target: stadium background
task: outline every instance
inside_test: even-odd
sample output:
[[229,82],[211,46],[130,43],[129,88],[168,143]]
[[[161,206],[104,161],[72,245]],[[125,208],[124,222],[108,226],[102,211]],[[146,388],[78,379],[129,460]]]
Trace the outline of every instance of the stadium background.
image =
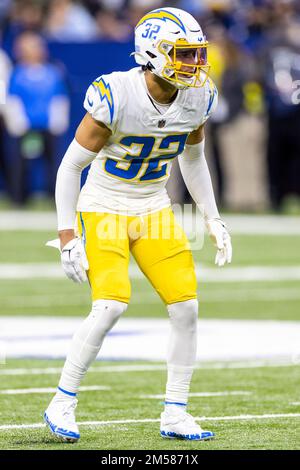
[[[63,277],[56,252],[44,246],[46,241],[56,236],[52,181],[48,179],[48,172],[55,172],[83,114],[82,102],[86,88],[100,74],[132,68],[133,27],[144,12],[163,6],[175,6],[188,10],[198,18],[211,43],[209,54],[213,75],[220,91],[220,105],[207,127],[207,154],[220,207],[232,233],[234,256],[233,265],[220,270],[213,266],[214,250],[206,239],[204,249],[195,251],[199,284],[200,307],[198,365],[193,382],[190,412],[205,418],[219,437],[214,443],[204,443],[203,448],[234,449],[238,448],[299,449],[299,401],[300,287],[299,199],[300,189],[300,114],[295,85],[300,78],[300,36],[299,3],[291,0],[204,1],[184,0],[168,3],[152,0],[25,1],[4,1],[0,2],[1,40],[0,58],[1,102],[0,165],[0,294],[0,376],[0,445],[1,449],[40,448],[62,448],[43,429],[41,415],[55,388],[64,356],[74,328],[90,309],[88,286],[75,286]],[[165,375],[163,359],[167,330],[165,309],[147,282],[132,263],[131,270],[133,296],[128,312],[108,337],[99,358],[84,382],[78,418],[86,432],[77,447],[104,449],[194,449],[195,443],[162,443],[157,432]],[[19,38],[28,38],[28,32],[42,38],[41,47],[50,51],[45,63],[53,65],[61,79],[65,103],[65,130],[33,125],[17,134],[18,116],[9,116],[11,81],[26,53],[20,54]],[[182,203],[190,201],[175,164],[169,189],[173,201]],[[45,132],[50,137],[54,149],[48,159],[43,152]],[[121,436],[115,437],[115,429],[122,430]]]

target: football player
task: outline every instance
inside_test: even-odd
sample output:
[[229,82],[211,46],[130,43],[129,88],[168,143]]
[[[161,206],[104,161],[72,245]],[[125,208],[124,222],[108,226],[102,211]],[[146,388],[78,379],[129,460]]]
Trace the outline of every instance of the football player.
[[[52,432],[66,440],[75,442],[80,436],[74,414],[79,386],[91,363],[97,356],[105,336],[125,311],[130,299],[130,284],[128,276],[129,252],[133,255],[142,271],[152,284],[165,304],[170,318],[170,335],[167,358],[167,380],[164,410],[161,415],[160,433],[162,437],[195,440],[206,440],[215,437],[212,431],[203,431],[187,411],[188,394],[196,358],[198,304],[195,272],[192,255],[186,236],[175,220],[165,188],[173,158],[178,157],[183,178],[196,204],[202,208],[208,231],[217,248],[216,263],[221,266],[230,261],[232,252],[230,238],[216,206],[211,180],[204,153],[204,124],[217,104],[217,90],[208,74],[207,51],[208,44],[199,24],[190,14],[175,8],[155,9],[141,18],[135,29],[135,59],[139,66],[126,72],[116,72],[96,78],[87,90],[84,106],[87,111],[59,167],[56,185],[56,201],[62,266],[67,276],[75,282],[82,283],[88,278],[92,296],[92,310],[75,333],[61,376],[57,392],[45,412],[44,417]],[[81,172],[91,163],[85,186],[80,190]],[[73,231],[76,212],[79,232]]]

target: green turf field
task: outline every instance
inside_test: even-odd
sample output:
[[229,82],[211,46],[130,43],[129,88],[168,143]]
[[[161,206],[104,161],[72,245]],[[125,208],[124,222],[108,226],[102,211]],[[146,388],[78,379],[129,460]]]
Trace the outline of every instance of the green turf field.
[[[300,240],[299,235],[251,235],[247,236],[243,235],[232,235],[232,241],[234,249],[234,255],[233,262],[235,266],[260,265],[273,266],[300,265]],[[0,231],[0,242],[2,248],[0,254],[0,263],[22,263],[45,262],[55,262],[58,258],[56,249],[44,246],[47,241],[57,237],[55,231],[31,231],[21,230],[19,231]],[[215,250],[207,238],[202,250],[194,252],[195,260],[202,261],[203,263],[213,265],[214,256]]]
[[[91,426],[81,425],[82,439],[75,445],[60,444],[41,424],[43,412],[53,393],[15,394],[0,394],[0,449],[180,449],[300,449],[300,402],[299,393],[300,371],[299,365],[275,367],[208,368],[195,370],[191,392],[214,392],[245,391],[245,395],[209,397],[191,397],[189,410],[193,415],[207,418],[201,426],[216,432],[216,439],[211,442],[187,442],[163,440],[159,435],[159,416],[162,409],[162,399],[143,399],[139,395],[152,394],[163,394],[165,385],[165,371],[159,370],[113,372],[118,363],[96,363],[95,368],[110,366],[112,372],[90,371],[82,385],[103,385],[111,388],[107,391],[89,391],[81,393],[77,416],[78,422],[93,421],[108,421],[108,423]],[[286,279],[280,277],[286,268],[300,268],[300,236],[274,235],[245,236],[233,235],[234,255],[232,269],[260,268],[274,270],[277,280],[258,280],[246,281],[238,278],[228,282],[226,275],[226,268],[215,268],[213,263],[215,251],[207,239],[203,250],[194,253],[196,262],[203,263],[207,268],[219,270],[224,274],[224,280],[209,282],[199,282],[200,316],[204,318],[275,320],[287,320],[300,321],[300,294],[299,281],[292,278]],[[54,316],[85,316],[90,308],[89,285],[77,285],[64,278],[48,279],[35,277],[24,279],[4,279],[5,264],[56,263],[59,268],[59,256],[57,251],[44,246],[46,241],[56,237],[55,231],[0,231],[0,256],[2,276],[0,280],[1,316],[37,315]],[[8,360],[7,365],[0,365],[0,390],[48,387],[56,387],[60,372],[45,374],[31,374],[31,368],[62,367],[61,361],[22,360]],[[147,280],[135,277],[132,281],[132,301],[126,313],[127,317],[157,317],[166,318],[166,310]],[[38,424],[37,428],[9,429],[7,425]],[[23,368],[22,374],[5,374],[6,369]],[[134,420],[157,420],[139,423]]]
[[[199,296],[202,301],[200,315],[204,318],[215,318],[300,320],[300,296],[299,281],[289,280],[238,282],[226,282],[226,267],[220,269],[213,265],[215,250],[207,238],[203,249],[194,253],[195,260],[223,273],[224,282],[199,282]],[[38,315],[85,316],[90,307],[90,298],[88,285],[76,285],[67,279],[4,279],[0,279],[1,315]],[[281,268],[300,266],[300,236],[233,236],[234,255],[232,267],[242,268],[259,266],[274,269],[280,277]],[[46,241],[56,236],[54,232],[9,231],[0,233],[0,241],[2,249],[0,253],[0,262],[4,270],[6,263],[56,263],[59,268],[59,253],[55,249],[44,246]],[[166,313],[164,306],[146,279],[132,279],[132,300],[125,316],[141,316],[141,304],[143,316],[165,317]]]
[[[111,366],[111,372],[89,372],[82,385],[103,385],[111,388],[107,391],[81,392],[77,413],[77,419],[79,423],[87,421],[105,421],[109,423],[90,426],[80,425],[81,439],[77,444],[64,444],[57,441],[46,428],[12,429],[3,429],[3,425],[14,424],[31,424],[42,423],[42,414],[50,399],[51,393],[19,395],[0,395],[1,420],[0,425],[0,449],[142,449],[179,449],[300,449],[299,435],[300,431],[300,405],[293,405],[299,398],[299,367],[276,367],[244,369],[200,369],[195,371],[191,392],[196,393],[202,392],[243,391],[250,394],[238,396],[194,397],[190,399],[189,411],[195,416],[203,416],[208,418],[200,425],[216,433],[216,440],[208,442],[187,442],[162,439],[159,434],[159,416],[162,409],[162,399],[142,399],[143,394],[160,394],[164,393],[165,371],[112,372],[118,364],[97,363],[96,367]],[[59,374],[33,375],[24,371],[24,375],[8,376],[1,376],[1,389],[20,389],[36,387],[56,387]],[[54,367],[63,363],[55,361],[29,361],[15,360],[8,362],[7,367],[11,368]],[[255,419],[245,419],[245,415],[257,416]],[[151,422],[133,422],[148,419],[157,421]],[[298,417],[288,416],[297,413]]]

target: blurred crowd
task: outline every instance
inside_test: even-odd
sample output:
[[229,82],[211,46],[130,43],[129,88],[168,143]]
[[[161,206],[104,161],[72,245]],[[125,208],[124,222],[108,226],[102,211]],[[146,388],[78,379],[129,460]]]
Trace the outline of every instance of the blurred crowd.
[[[67,131],[70,117],[70,103],[72,99],[67,86],[67,72],[49,58],[47,46],[48,41],[88,43],[92,41],[110,41],[125,42],[132,41],[134,27],[143,14],[155,8],[170,6],[181,8],[192,13],[198,20],[210,41],[209,60],[212,66],[211,72],[220,92],[219,105],[207,129],[211,144],[212,162],[216,176],[216,192],[219,203],[224,206],[227,180],[224,167],[220,134],[222,127],[235,120],[242,113],[263,116],[266,128],[265,162],[267,170],[270,206],[279,211],[286,194],[300,194],[300,0],[179,0],[164,2],[157,0],[0,0],[0,182],[14,203],[21,205],[25,203],[29,195],[26,179],[26,160],[34,155],[42,155],[47,166],[47,192],[53,196],[56,167],[56,139]],[[11,141],[11,159],[5,156],[4,144],[7,134]]]

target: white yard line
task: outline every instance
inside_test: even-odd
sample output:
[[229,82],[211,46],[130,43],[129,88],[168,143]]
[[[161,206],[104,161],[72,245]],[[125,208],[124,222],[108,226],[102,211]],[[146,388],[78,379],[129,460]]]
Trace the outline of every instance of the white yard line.
[[[228,421],[235,420],[237,421],[244,420],[276,419],[293,418],[300,418],[300,413],[279,413],[277,414],[247,415],[226,416],[216,417],[195,417],[195,421]],[[106,425],[131,424],[156,423],[160,422],[159,418],[154,419],[148,418],[150,419],[126,419],[122,420],[100,421],[85,421],[76,423],[80,426],[89,426],[94,427]],[[27,429],[44,428],[46,425],[42,423],[33,423],[31,424],[14,424],[0,425],[0,430],[23,429]]]
[[[246,395],[248,396],[252,394],[252,392],[246,391],[225,391],[221,392],[199,392],[189,393],[189,397],[213,397],[232,396],[241,396]],[[139,395],[139,398],[146,399],[165,399],[165,394],[159,394],[155,395]]]
[[[230,229],[231,233],[237,234],[256,235],[266,234],[275,235],[300,235],[300,221],[298,216],[255,215],[232,214],[228,214],[223,216]],[[6,231],[9,230],[52,231],[56,232],[57,219],[54,211],[12,211],[0,211],[0,230]],[[189,232],[189,228],[194,226],[192,218],[191,212],[185,209],[184,224],[185,231]],[[180,221],[180,217],[177,217]]]
[[[300,280],[300,266],[272,266],[268,267],[264,266],[253,266],[235,267],[227,266],[221,269],[216,267],[206,267],[196,262],[196,271],[198,279],[208,282],[220,282],[224,283],[237,282],[244,282],[275,281]],[[11,280],[20,279],[66,279],[66,278],[59,263],[0,263],[0,279]],[[129,268],[129,274],[132,279],[144,279],[144,276],[137,266],[132,264]]]
[[0,211],[0,230],[4,231],[13,230],[45,231],[56,230],[57,221],[56,217],[56,213],[53,211],[25,211],[12,210],[8,211]]
[[[93,367],[93,366],[89,368],[89,372],[102,373],[138,372],[157,371],[162,371],[167,369],[165,365],[127,365],[125,366]],[[62,370],[62,367],[56,367],[54,368],[32,368],[28,369],[26,368],[6,369],[0,370],[0,375],[13,375],[11,376],[20,375],[28,375],[26,374],[35,375],[45,375],[60,374]]]
[[[291,367],[300,365],[289,361],[261,361],[241,361],[227,362],[203,363],[196,366],[196,369],[214,370],[223,369],[245,369],[252,368],[275,367]],[[150,365],[144,365],[102,366],[93,366],[89,368],[89,373],[117,373],[140,372],[166,371],[166,364]],[[62,370],[62,367],[54,367],[50,368],[26,368],[0,369],[0,375],[14,376],[31,375],[53,375],[60,374]]]
[[59,279],[64,277],[64,274],[59,263],[0,263],[0,279]]
[[[52,393],[56,393],[57,389],[57,387],[48,387],[46,388],[36,388],[14,389],[10,389],[0,390],[0,395],[7,395],[28,394],[37,394]],[[95,391],[106,391],[111,389],[111,387],[105,386],[82,386],[84,387],[80,387],[80,392]]]

